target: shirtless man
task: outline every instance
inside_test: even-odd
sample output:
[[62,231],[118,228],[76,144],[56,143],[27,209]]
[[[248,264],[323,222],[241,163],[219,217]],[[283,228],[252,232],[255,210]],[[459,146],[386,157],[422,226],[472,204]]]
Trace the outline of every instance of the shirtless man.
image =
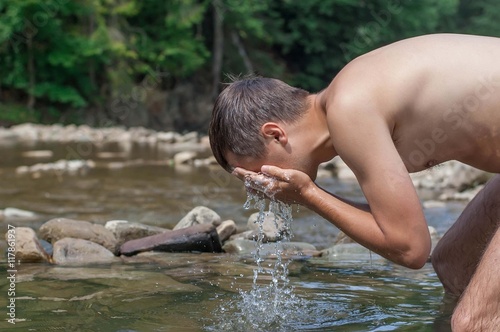
[[[411,268],[422,268],[429,256],[431,244],[426,221],[409,173],[421,171],[449,160],[457,160],[489,172],[500,173],[500,39],[469,35],[437,34],[412,38],[391,44],[359,57],[346,65],[325,90],[315,94],[291,87],[278,80],[263,78],[247,78],[232,83],[220,94],[214,107],[209,133],[212,149],[217,160],[227,171],[250,182],[253,189],[261,190],[271,184],[269,177],[276,178],[272,191],[277,199],[306,206],[332,223],[360,244],[396,263]],[[496,175],[470,203],[436,247],[432,255],[432,263],[446,291],[461,298],[451,318],[453,331],[498,331],[500,322],[500,175]],[[351,169],[359,182],[368,204],[355,203],[325,191],[314,183],[318,165],[339,155]]]

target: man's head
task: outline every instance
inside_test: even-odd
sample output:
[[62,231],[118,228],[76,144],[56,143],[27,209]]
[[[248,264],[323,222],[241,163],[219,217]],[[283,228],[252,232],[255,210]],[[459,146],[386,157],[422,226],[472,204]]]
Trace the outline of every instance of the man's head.
[[267,152],[266,139],[262,129],[266,123],[275,122],[286,124],[292,124],[298,121],[307,111],[309,93],[304,90],[292,87],[281,81],[276,79],[260,77],[251,77],[235,81],[227,86],[221,93],[217,99],[214,106],[209,130],[210,144],[215,157],[220,165],[230,173],[234,166],[228,160],[228,156],[249,160],[261,160],[265,157]]

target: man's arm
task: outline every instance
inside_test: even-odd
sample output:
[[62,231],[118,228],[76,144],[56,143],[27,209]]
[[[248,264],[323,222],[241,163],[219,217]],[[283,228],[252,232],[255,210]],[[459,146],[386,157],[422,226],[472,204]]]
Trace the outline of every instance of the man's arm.
[[328,112],[328,120],[332,138],[337,152],[355,174],[369,205],[369,210],[363,210],[347,202],[333,198],[327,199],[328,193],[322,192],[318,194],[317,190],[307,198],[308,206],[343,230],[346,234],[364,246],[395,262],[408,267],[417,268],[424,264],[430,252],[430,239],[427,226],[420,203],[409,175],[393,142],[387,123],[383,117],[375,111],[358,108],[344,108]]
[[260,175],[237,168],[234,173],[241,178],[250,176],[256,189],[268,188],[274,184],[275,198],[289,202],[295,202],[308,207],[335,225],[358,243],[398,264],[412,268],[420,268],[426,261],[430,252],[430,238],[420,202],[408,173],[395,147],[385,120],[378,113],[367,111],[357,111],[349,112],[337,109],[329,119],[333,142],[338,153],[355,174],[369,204],[354,203],[327,192],[318,187],[306,174],[299,171],[264,165],[260,171],[280,181],[273,184]]

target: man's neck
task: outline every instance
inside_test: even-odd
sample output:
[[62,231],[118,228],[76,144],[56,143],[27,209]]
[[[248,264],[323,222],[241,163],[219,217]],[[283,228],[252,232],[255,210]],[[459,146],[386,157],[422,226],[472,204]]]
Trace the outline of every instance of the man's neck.
[[318,94],[313,94],[309,96],[309,108],[303,119],[302,127],[307,129],[307,135],[311,135],[311,144],[310,148],[314,159],[322,162],[330,160],[336,155],[336,152],[331,141],[330,134],[326,117],[326,113],[319,101]]

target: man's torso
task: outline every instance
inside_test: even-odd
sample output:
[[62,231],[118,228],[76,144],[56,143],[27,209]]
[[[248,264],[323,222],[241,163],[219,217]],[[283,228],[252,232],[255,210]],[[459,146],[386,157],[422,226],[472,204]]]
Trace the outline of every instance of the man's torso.
[[376,50],[354,60],[345,67],[323,93],[326,110],[329,102],[336,98],[345,98],[354,100],[359,106],[372,109],[385,119],[396,147],[408,171],[413,172],[422,170],[448,160],[458,160],[484,170],[492,172],[500,172],[500,38],[457,35],[430,35],[401,41]]

